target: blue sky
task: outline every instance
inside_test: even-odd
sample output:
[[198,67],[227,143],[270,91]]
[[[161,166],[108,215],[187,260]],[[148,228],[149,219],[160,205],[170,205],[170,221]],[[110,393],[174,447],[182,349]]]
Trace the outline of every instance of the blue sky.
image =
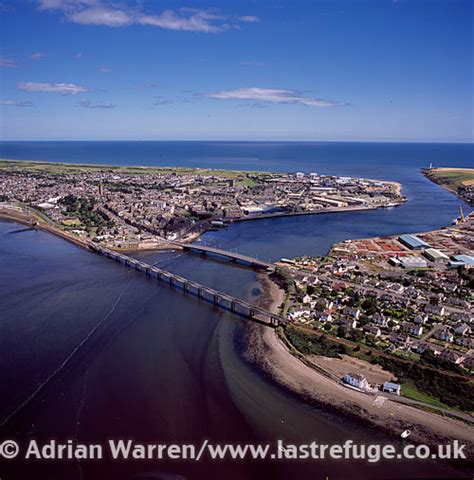
[[422,141],[473,142],[473,1],[436,1],[424,0],[322,1],[311,0],[217,1],[23,0],[0,0],[0,138],[6,140],[37,139],[157,139],[275,140]]

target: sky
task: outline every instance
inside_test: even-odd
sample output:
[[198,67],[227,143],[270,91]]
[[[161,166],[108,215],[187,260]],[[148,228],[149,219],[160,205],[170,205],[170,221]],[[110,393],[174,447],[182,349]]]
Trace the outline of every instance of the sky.
[[473,142],[473,1],[469,0],[327,0],[213,0],[189,1],[143,0],[0,0],[0,140],[240,140]]

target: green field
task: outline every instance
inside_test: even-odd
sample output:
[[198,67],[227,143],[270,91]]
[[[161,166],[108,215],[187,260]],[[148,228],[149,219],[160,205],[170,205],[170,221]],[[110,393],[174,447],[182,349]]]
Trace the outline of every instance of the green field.
[[217,176],[232,179],[236,179],[237,184],[246,185],[252,185],[254,180],[248,177],[249,175],[253,177],[257,176],[262,177],[269,175],[268,173],[253,171],[239,171],[216,169],[184,168],[174,167],[155,167],[133,166],[118,166],[94,164],[76,164],[35,161],[20,161],[4,159],[0,159],[0,172],[4,171],[22,173],[46,173],[56,175],[66,174],[97,173],[115,173],[123,175],[171,174],[186,175],[198,174],[208,176]]
[[474,169],[458,168],[434,168],[436,169],[427,170],[426,175],[431,179],[436,182],[457,190],[461,186],[465,186],[474,185]]

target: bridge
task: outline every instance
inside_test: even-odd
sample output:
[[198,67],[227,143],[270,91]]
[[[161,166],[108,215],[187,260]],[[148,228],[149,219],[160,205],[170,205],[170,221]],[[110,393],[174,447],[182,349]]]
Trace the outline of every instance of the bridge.
[[198,299],[212,303],[216,307],[230,312],[240,317],[247,318],[258,323],[264,324],[272,327],[276,327],[286,322],[285,318],[250,303],[214,289],[200,284],[176,274],[161,269],[141,261],[98,245],[90,243],[90,249],[95,252],[122,264],[137,271],[142,271],[147,277],[156,278],[157,282],[162,283],[172,288],[180,288],[184,294],[190,294],[196,296]]
[[268,270],[272,270],[275,268],[274,264],[235,252],[228,251],[205,245],[189,244],[178,242],[169,242],[174,245],[178,246],[185,250],[192,252],[198,252],[204,255],[210,254],[213,255],[228,258],[236,262],[241,262],[250,265],[251,267]]

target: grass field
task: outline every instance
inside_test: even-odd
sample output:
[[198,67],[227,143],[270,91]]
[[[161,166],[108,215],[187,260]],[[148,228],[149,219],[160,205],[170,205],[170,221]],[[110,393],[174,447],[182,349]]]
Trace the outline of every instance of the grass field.
[[462,185],[467,186],[474,185],[474,169],[456,168],[437,168],[427,171],[427,176],[432,179],[438,182],[455,189],[459,188]]
[[445,408],[452,408],[442,402],[436,398],[417,389],[411,382],[404,382],[402,385],[402,395],[408,398],[438,407]]
[[0,159],[0,172],[5,171],[23,173],[46,173],[58,175],[63,174],[77,174],[89,172],[104,173],[115,173],[125,175],[169,174],[188,175],[197,174],[210,176],[215,175],[226,178],[232,179],[236,179],[237,184],[248,185],[253,184],[253,180],[248,178],[249,174],[253,176],[264,176],[269,174],[267,173],[252,171],[239,171],[216,169],[182,168],[176,167],[156,167],[134,166],[117,166],[94,164],[75,164],[37,161],[20,161],[4,159]]

